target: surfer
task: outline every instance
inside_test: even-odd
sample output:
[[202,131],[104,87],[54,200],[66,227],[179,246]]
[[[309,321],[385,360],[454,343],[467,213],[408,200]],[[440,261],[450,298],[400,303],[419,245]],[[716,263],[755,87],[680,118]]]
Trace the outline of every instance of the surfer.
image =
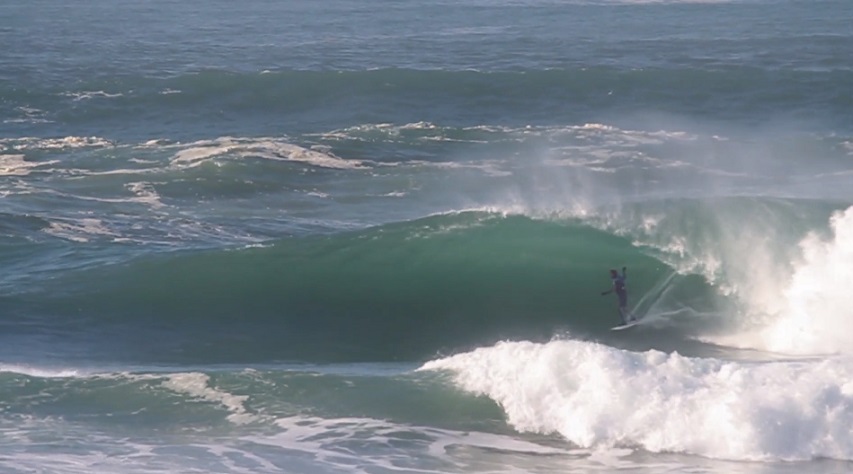
[[610,271],[612,282],[612,288],[601,293],[601,295],[606,295],[614,292],[618,295],[619,310],[620,316],[624,324],[637,320],[627,310],[627,306],[626,273],[626,267],[622,267],[622,273],[620,276],[616,269],[611,269]]

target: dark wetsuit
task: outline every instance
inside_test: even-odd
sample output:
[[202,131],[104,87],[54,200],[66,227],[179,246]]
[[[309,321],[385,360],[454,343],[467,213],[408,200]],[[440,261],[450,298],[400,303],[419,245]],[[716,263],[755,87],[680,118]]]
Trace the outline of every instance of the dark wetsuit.
[[626,286],[625,282],[627,277],[625,270],[622,274],[612,278],[613,288],[618,296],[619,300],[619,305],[620,309],[624,309],[627,305],[627,293]]
[[626,280],[627,278],[626,271],[623,267],[622,275],[616,274],[615,276],[611,276],[612,282],[612,290],[618,295],[619,312],[624,324],[635,320],[634,316],[627,311],[627,298],[628,298],[626,286]]

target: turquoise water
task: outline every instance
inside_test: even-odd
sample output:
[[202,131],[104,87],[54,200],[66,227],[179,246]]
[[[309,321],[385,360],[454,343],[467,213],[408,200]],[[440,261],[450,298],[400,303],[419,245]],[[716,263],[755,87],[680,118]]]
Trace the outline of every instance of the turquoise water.
[[[853,58],[853,4],[847,1],[497,1],[171,2],[94,1],[75,6],[43,0],[0,6],[0,303],[0,423],[3,472],[93,473],[584,472],[847,472],[853,469],[853,367],[848,281],[853,277]],[[608,269],[628,267],[629,306],[643,323],[621,333],[615,298],[599,295],[609,287]]]

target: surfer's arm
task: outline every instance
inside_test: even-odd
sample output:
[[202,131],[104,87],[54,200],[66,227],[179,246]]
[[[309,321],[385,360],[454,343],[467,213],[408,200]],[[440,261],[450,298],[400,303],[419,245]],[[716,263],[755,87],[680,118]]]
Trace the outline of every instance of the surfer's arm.
[[626,270],[627,272],[627,267],[622,267],[622,277],[624,281],[627,277]]

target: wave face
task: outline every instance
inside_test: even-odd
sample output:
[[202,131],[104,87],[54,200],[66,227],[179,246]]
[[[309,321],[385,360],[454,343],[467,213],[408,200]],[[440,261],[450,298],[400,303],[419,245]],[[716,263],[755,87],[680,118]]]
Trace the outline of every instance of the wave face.
[[[647,267],[655,263],[622,239],[582,225],[539,222],[525,217],[463,212],[326,237],[284,239],[266,247],[149,258],[123,265],[86,271],[49,285],[46,294],[39,292],[32,303],[73,336],[96,329],[137,335],[156,330],[181,340],[182,356],[205,362],[247,359],[411,360],[442,351],[510,337],[549,337],[557,327],[568,325],[578,331],[602,331],[618,320],[613,302],[602,303],[599,292],[609,287],[607,271],[599,262],[617,260],[630,266]],[[666,273],[663,267],[637,275],[637,292]],[[169,353],[146,337],[128,343],[164,357]]]

